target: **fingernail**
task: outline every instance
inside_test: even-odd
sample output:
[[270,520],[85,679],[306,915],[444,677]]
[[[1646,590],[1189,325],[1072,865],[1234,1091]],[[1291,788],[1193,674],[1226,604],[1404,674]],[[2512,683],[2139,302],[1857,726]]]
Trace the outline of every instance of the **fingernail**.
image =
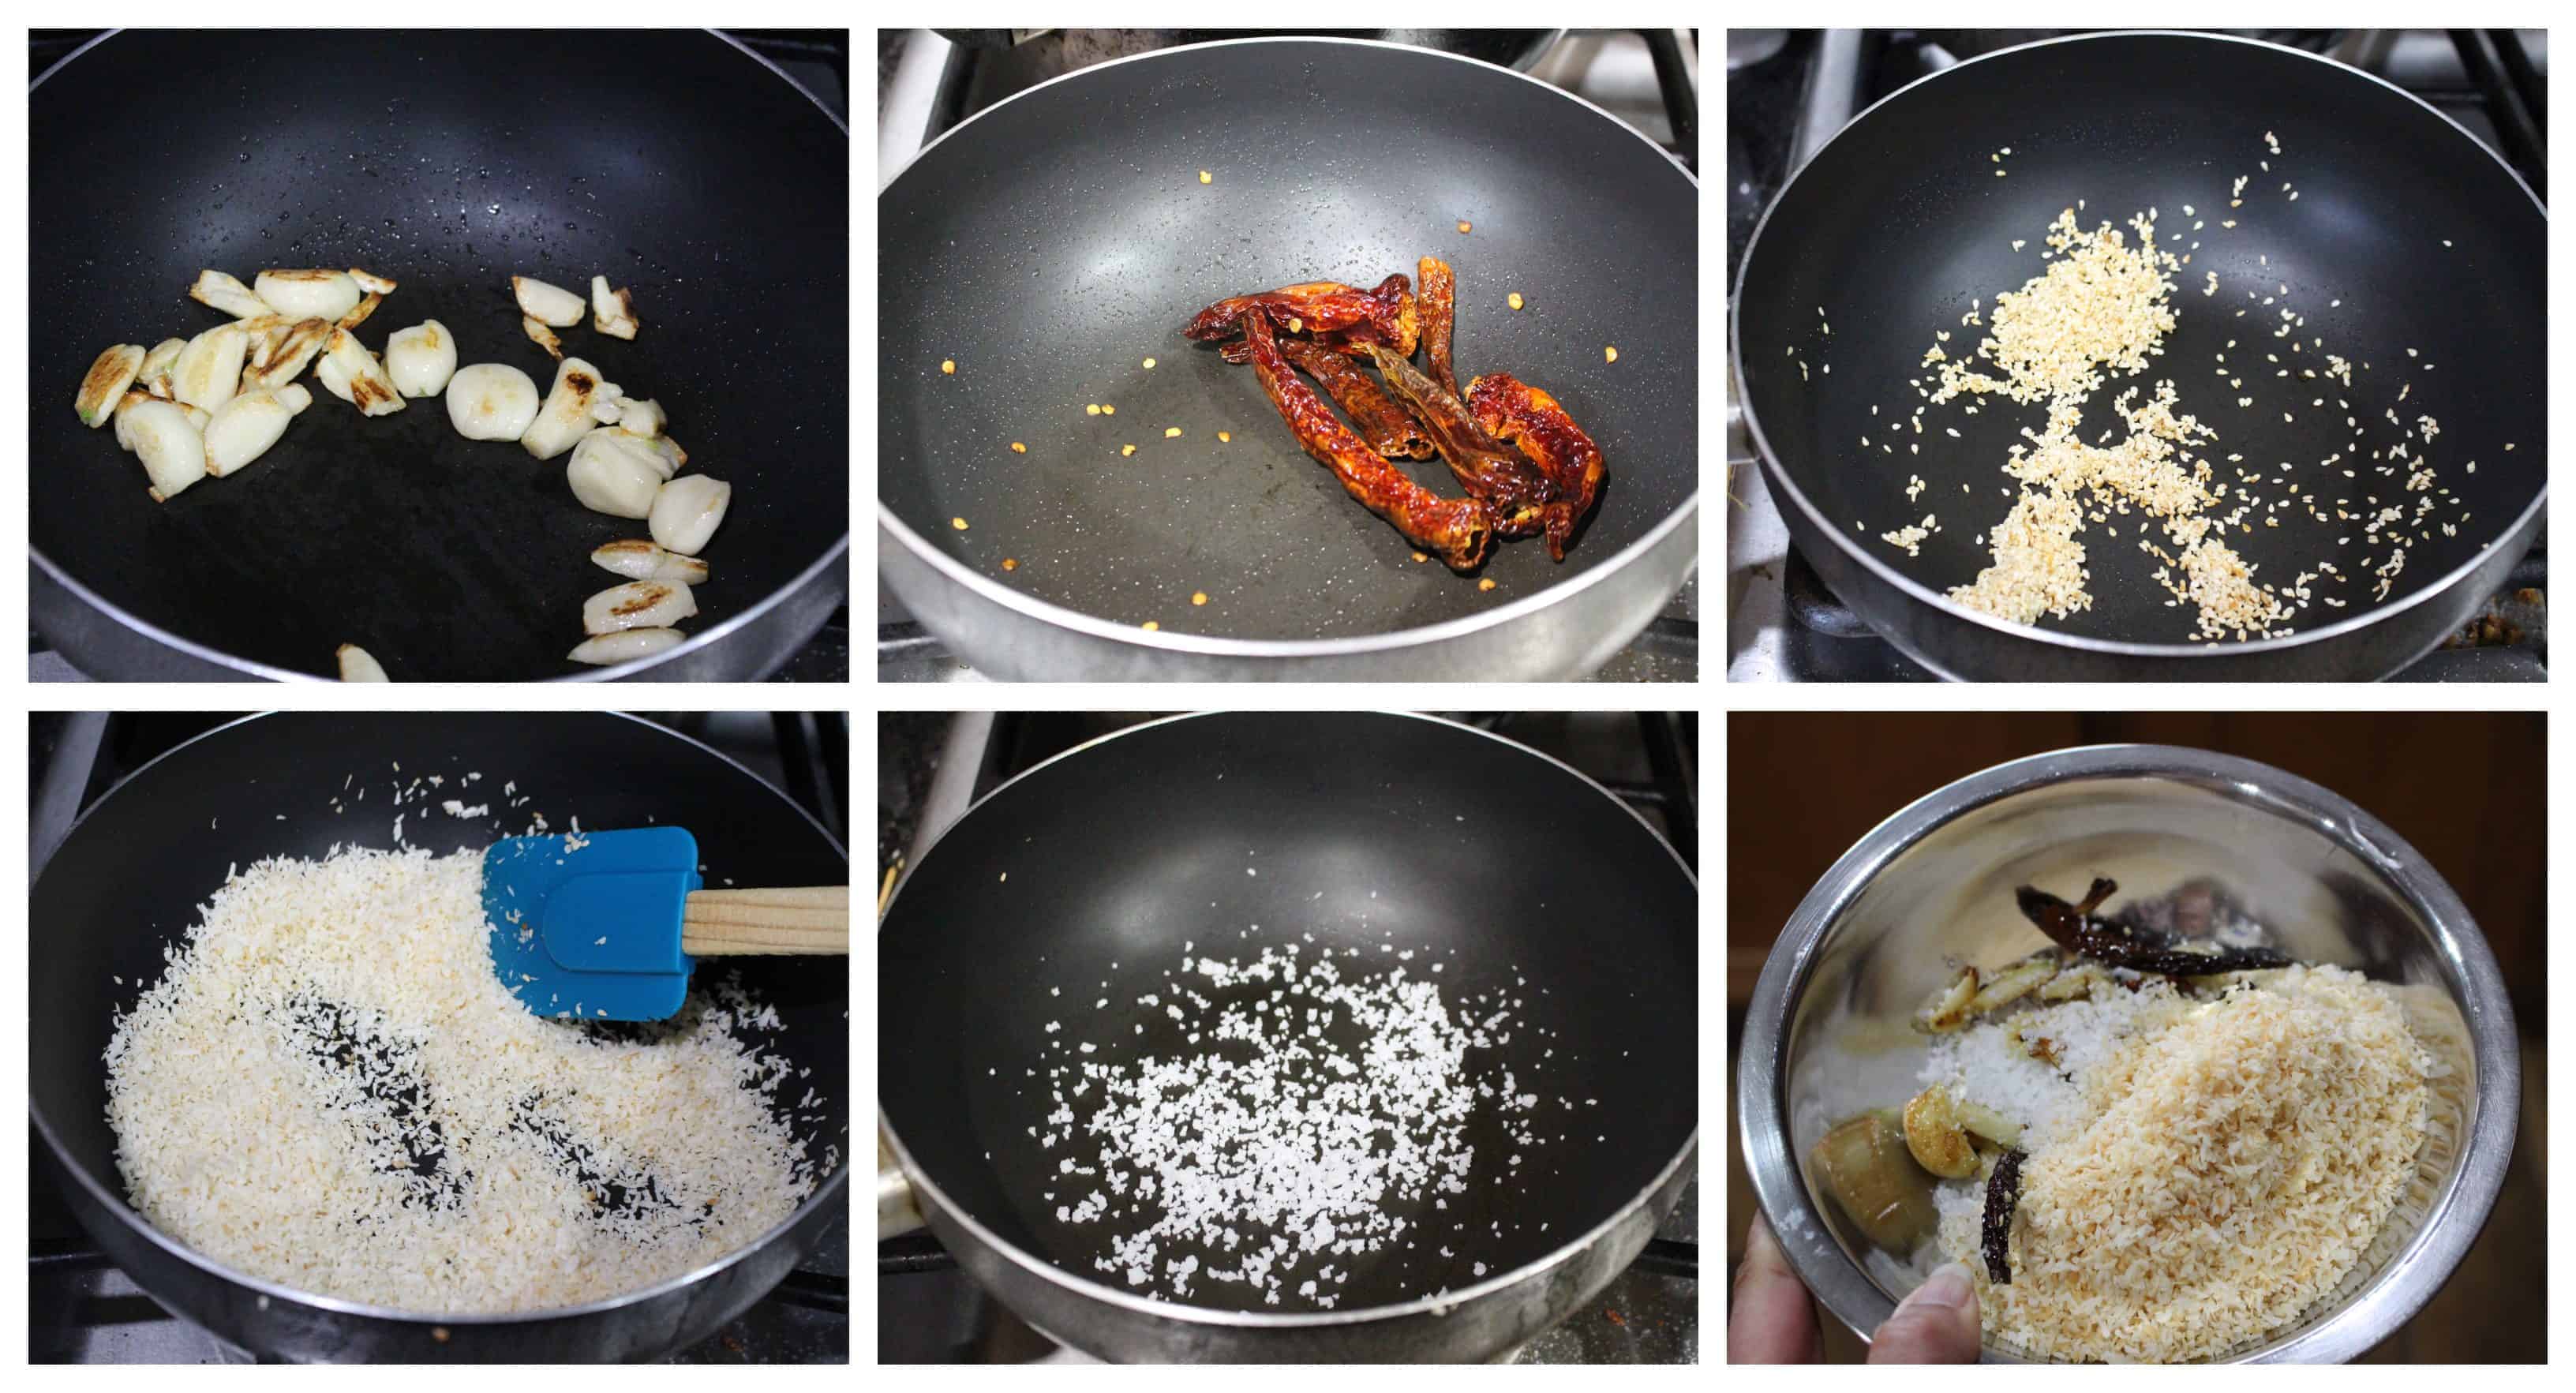
[[1924,1308],[1949,1310],[1964,1307],[1971,1298],[1972,1284],[1970,1273],[1964,1264],[1953,1261],[1937,1269],[1925,1283],[1904,1299],[1899,1309]]

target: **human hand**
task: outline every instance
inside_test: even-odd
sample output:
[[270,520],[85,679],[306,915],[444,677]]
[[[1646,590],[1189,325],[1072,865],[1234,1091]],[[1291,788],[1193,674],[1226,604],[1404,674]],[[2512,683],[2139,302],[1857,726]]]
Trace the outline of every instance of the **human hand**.
[[[1757,1215],[1748,1227],[1746,1253],[1733,1281],[1728,1332],[1729,1360],[1735,1363],[1822,1363],[1821,1341],[1813,1302],[1762,1219]],[[1903,1301],[1873,1337],[1867,1363],[1976,1363],[1982,1345],[1974,1285],[1965,1266],[1954,1262],[1943,1266]]]

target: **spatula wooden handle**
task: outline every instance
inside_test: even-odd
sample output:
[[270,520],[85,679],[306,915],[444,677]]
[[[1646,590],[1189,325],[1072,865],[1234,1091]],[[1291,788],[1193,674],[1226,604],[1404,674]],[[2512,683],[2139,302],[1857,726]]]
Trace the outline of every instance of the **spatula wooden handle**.
[[682,950],[693,956],[774,955],[846,955],[849,951],[849,903],[847,886],[763,889],[699,890],[688,895],[684,910]]

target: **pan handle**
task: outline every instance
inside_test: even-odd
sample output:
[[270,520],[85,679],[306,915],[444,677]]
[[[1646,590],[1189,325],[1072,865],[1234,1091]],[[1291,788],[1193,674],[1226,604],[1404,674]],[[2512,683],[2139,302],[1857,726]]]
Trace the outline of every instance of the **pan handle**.
[[909,1180],[896,1161],[881,1133],[879,1143],[878,1208],[879,1223],[878,1238],[882,1240],[919,1230],[924,1226]]

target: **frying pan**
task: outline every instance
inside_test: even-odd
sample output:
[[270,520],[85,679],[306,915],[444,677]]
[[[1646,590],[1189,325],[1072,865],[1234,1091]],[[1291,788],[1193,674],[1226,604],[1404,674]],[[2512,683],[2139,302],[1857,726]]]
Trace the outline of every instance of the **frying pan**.
[[[533,811],[599,828],[680,821],[698,835],[709,876],[753,884],[846,875],[845,853],[822,827],[748,771],[697,742],[631,717],[597,713],[269,715],[222,726],[164,755],[120,783],[88,810],[38,873],[31,893],[29,971],[30,1118],[84,1227],[125,1272],[161,1304],[252,1353],[303,1361],[648,1360],[706,1337],[769,1291],[846,1211],[843,1170],[836,1164],[794,1215],[748,1247],[699,1271],[625,1296],[556,1311],[514,1316],[409,1314],[289,1289],[233,1270],[155,1230],[128,1204],[106,1118],[104,1052],[114,1013],[163,974],[162,947],[199,921],[197,906],[235,864],[275,855],[321,858],[333,844],[393,847],[392,781],[480,770],[490,790],[513,779],[530,804],[500,812],[515,833]],[[743,984],[786,1022],[767,1045],[807,1069],[826,1115],[796,1121],[798,1138],[818,1167],[847,1150],[847,978],[782,958],[745,964]],[[437,851],[487,844],[501,833],[493,822],[452,819],[412,802],[411,841]],[[375,794],[362,802],[343,792],[349,775]]]
[[[1586,673],[1620,648],[1678,588],[1695,562],[1697,411],[1696,182],[1657,148],[1581,100],[1501,68],[1401,45],[1313,38],[1245,40],[1172,49],[1084,69],[989,108],[927,147],[880,195],[880,566],[882,577],[920,621],[982,671],[1006,678],[1544,678]],[[1253,378],[1179,335],[1192,313],[1224,295],[1325,278],[1372,285],[1430,253],[1451,261],[1459,279],[1458,372],[1508,371],[1555,394],[1603,448],[1610,478],[1590,522],[1561,566],[1535,545],[1503,546],[1474,579],[1413,561],[1411,544],[1359,506],[1295,443]],[[1414,466],[1435,492],[1457,493],[1443,465]]]
[[[88,674],[118,679],[292,677],[332,673],[339,643],[365,645],[398,681],[621,676],[732,681],[765,675],[813,634],[846,593],[847,325],[846,138],[840,123],[760,59],[723,37],[686,31],[541,33],[304,31],[120,32],[90,43],[32,89],[30,385],[34,474],[28,513],[37,627]],[[378,352],[391,332],[435,316],[458,336],[461,362],[504,361],[549,385],[554,363],[522,334],[508,277],[526,273],[585,293],[594,272],[633,288],[643,330],[626,343],[579,325],[558,332],[615,383],[661,402],[693,469],[735,485],[684,646],[611,673],[569,664],[583,598],[618,581],[586,555],[644,525],[586,511],[568,492],[564,458],[540,463],[512,444],[461,439],[438,398],[371,420],[325,393],[253,467],[153,505],[137,463],[68,410],[68,392],[101,349],[202,332],[222,317],[183,294],[200,269],[362,265],[401,283],[356,335]]]
[[[1696,1130],[1696,887],[1686,867],[1623,803],[1567,768],[1501,738],[1432,719],[1388,714],[1240,713],[1177,718],[1135,727],[1066,753],[997,789],[944,834],[897,892],[880,929],[880,1120],[921,1214],[960,1264],[1031,1324],[1085,1351],[1118,1360],[1483,1360],[1518,1346],[1576,1308],[1629,1263],[1692,1175]],[[1266,947],[1378,955],[1388,942],[1446,967],[1435,979],[1449,1005],[1493,988],[1523,999],[1523,1029],[1468,1064],[1508,1067],[1543,1099],[1537,1130],[1562,1142],[1516,1148],[1483,1110],[1468,1125],[1475,1158],[1466,1196],[1392,1207],[1419,1245],[1359,1257],[1335,1311],[1264,1305],[1244,1287],[1201,1281],[1189,1305],[1136,1292],[1091,1266],[1107,1249],[1103,1227],[1060,1223],[1050,1199],[1063,1149],[1043,1150],[1027,1132],[1053,1105],[1022,1073],[1046,1056],[1052,1020],[1100,1045],[1102,1063],[1192,1048],[1143,994],[1161,991],[1183,948],[1250,961]],[[1487,1168],[1518,1150],[1530,1156],[1507,1183]]]
[[[1909,656],[1950,677],[2011,680],[2372,679],[2394,672],[2435,646],[2490,595],[2542,526],[2546,480],[2545,215],[2514,173],[2433,108],[2381,80],[2298,50],[2212,35],[2129,33],[2050,40],[1969,61],[1906,87],[1852,122],[1794,177],[1754,232],[1739,274],[1732,345],[1748,427],[1799,548],[1842,600]],[[2113,379],[2096,398],[2171,376],[2182,402],[2220,433],[2212,452],[2297,464],[2296,480],[2331,496],[2396,495],[2395,480],[2335,477],[2314,463],[2351,446],[2346,414],[2373,428],[2367,449],[2390,443],[2382,411],[2435,415],[2442,432],[2425,450],[2470,521],[2416,543],[2388,600],[2373,606],[2360,524],[2338,529],[2284,508],[2280,525],[2228,537],[2264,581],[2283,584],[2324,558],[2355,572],[2353,584],[2320,586],[2350,608],[2308,607],[2286,639],[2191,644],[2188,611],[2170,608],[2129,528],[2086,530],[2094,607],[2032,629],[1969,611],[1945,598],[1988,561],[1976,538],[2010,507],[1999,463],[2040,408],[1927,409],[1921,454],[1859,447],[1861,436],[1897,434],[1919,399],[1907,384],[1939,329],[1972,346],[1960,316],[2037,273],[2045,226],[2081,198],[2084,227],[2158,208],[2159,245],[2193,256],[2177,277],[2179,326],[2148,373]],[[2286,284],[2309,350],[2281,361],[2325,368],[2316,344],[2361,364],[2349,393],[2326,381],[2273,384],[2251,345],[2272,351],[2273,307],[2243,298]],[[1941,526],[1912,559],[1876,539],[1928,511]],[[2248,343],[2231,355],[2260,410],[2239,409],[2212,363],[2238,337]],[[2098,407],[2086,420],[2087,440],[2115,423]],[[1918,504],[1904,490],[1915,473],[1931,486]],[[2227,207],[2236,177],[2248,177],[2241,208]],[[2198,293],[2214,270],[2221,294]]]

